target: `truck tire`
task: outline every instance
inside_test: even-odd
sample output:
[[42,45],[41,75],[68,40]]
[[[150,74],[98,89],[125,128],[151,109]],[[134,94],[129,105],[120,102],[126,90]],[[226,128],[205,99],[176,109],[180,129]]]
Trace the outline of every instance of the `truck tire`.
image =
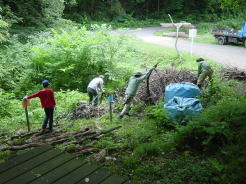
[[224,36],[220,36],[219,38],[218,36],[218,43],[219,45],[223,45],[226,44],[226,38]]

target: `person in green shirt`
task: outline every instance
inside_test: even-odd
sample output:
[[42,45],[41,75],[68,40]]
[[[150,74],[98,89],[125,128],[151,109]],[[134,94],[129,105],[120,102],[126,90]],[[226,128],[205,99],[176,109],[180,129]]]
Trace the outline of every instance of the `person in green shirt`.
[[120,119],[123,118],[124,115],[128,114],[130,109],[131,103],[133,99],[137,92],[137,90],[141,82],[145,80],[157,66],[157,64],[155,65],[145,73],[137,72],[131,77],[130,78],[128,85],[128,86],[125,92],[125,95],[124,102],[125,100],[124,107],[118,118]]
[[200,89],[204,81],[208,76],[210,82],[212,79],[212,77],[213,71],[211,67],[203,58],[200,58],[195,61],[199,63],[198,66],[198,79],[197,84]]

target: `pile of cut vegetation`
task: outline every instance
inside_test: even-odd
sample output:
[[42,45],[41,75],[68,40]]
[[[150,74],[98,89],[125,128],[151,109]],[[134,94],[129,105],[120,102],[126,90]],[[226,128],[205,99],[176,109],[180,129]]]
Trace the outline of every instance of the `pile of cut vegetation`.
[[246,72],[244,71],[242,71],[236,68],[229,68],[225,69],[222,69],[221,73],[222,75],[223,80],[224,78],[228,79],[232,79],[240,81],[246,82]]
[[149,86],[150,96],[149,96],[147,88],[147,82],[143,83],[140,85],[136,95],[136,101],[139,102],[145,102],[145,104],[150,104],[149,102],[151,99],[151,104],[155,104],[163,97],[163,93],[165,89],[166,86],[172,83],[181,82],[187,82],[196,83],[197,79],[196,75],[194,74],[190,71],[186,69],[177,70],[173,69],[169,68],[171,69],[159,70],[154,70],[151,75],[149,79]]
[[106,111],[104,107],[100,106],[94,106],[90,105],[86,102],[78,102],[75,108],[72,112],[72,119],[76,119],[81,118],[89,119],[95,117],[99,117],[104,114],[106,113]]
[[7,144],[1,145],[0,150],[0,151],[4,151],[8,150],[12,151],[25,150],[25,149],[49,144],[50,145],[58,145],[62,144],[64,146],[70,145],[74,145],[74,147],[69,147],[65,150],[68,152],[73,153],[80,155],[87,153],[94,152],[98,152],[101,150],[98,148],[93,146],[102,136],[120,128],[121,128],[121,126],[117,126],[108,129],[99,131],[88,128],[73,132],[64,132],[64,127],[59,127],[54,129],[54,132],[51,133],[47,132],[41,133],[41,130],[36,130],[26,133],[18,134],[6,139]]

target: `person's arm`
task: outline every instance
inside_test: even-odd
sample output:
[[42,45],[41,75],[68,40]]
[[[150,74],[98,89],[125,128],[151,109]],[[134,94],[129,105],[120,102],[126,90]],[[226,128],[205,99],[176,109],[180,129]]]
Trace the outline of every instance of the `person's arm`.
[[99,91],[103,93],[104,92],[103,85],[103,80],[100,80],[98,86]]
[[149,71],[143,74],[141,77],[137,78],[136,79],[136,80],[141,81],[145,80],[151,73],[155,68],[156,67],[151,67],[153,68],[149,69]]
[[56,105],[55,96],[54,95],[54,91],[52,89],[52,100],[55,107]]
[[198,69],[198,78],[201,73],[202,68],[202,64],[200,63],[199,62]]
[[27,96],[27,99],[35,98],[36,97],[40,97],[40,95],[41,91],[39,91],[29,96]]

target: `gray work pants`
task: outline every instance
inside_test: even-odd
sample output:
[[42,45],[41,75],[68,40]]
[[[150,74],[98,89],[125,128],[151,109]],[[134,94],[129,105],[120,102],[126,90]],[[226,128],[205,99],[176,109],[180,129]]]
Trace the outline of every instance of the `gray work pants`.
[[98,95],[97,91],[93,89],[88,87],[87,90],[87,91],[89,98],[89,104],[92,104],[93,101],[95,103],[92,105],[97,106],[98,102]]

